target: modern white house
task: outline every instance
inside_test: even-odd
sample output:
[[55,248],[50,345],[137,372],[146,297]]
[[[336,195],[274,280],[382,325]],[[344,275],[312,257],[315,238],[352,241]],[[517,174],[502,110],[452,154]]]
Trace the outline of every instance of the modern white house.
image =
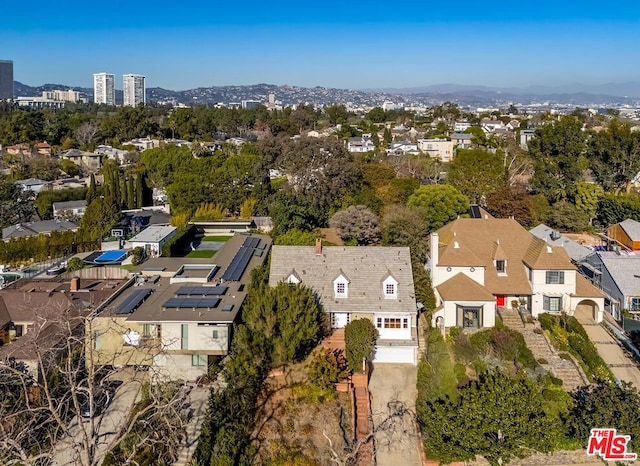
[[578,273],[564,248],[551,245],[545,241],[532,235],[513,219],[498,219],[487,216],[480,218],[460,218],[446,225],[431,235],[430,245],[431,249],[430,270],[437,303],[433,318],[433,324],[446,327],[458,326],[469,330],[494,326],[495,316],[500,308],[515,308],[524,315],[535,317],[544,312],[573,314],[577,312],[586,313],[597,322],[603,321],[604,294]]
[[229,353],[234,327],[241,313],[252,269],[266,262],[272,238],[262,235],[238,234],[228,240],[212,259],[156,258],[142,264],[136,271],[139,275],[134,284],[109,304],[93,323],[91,338],[87,343],[93,352],[92,360],[99,364],[113,364],[127,366],[148,366],[156,379],[179,379],[192,381],[207,373],[209,367]]
[[86,200],[78,200],[74,201],[57,202],[53,203],[53,215],[54,219],[77,219],[81,218],[84,214],[86,210],[87,205]]
[[329,314],[332,328],[342,328],[355,319],[370,319],[379,332],[373,362],[417,364],[417,311],[409,247],[349,247],[323,246],[319,240],[315,246],[273,246],[269,283],[275,287],[279,282],[300,283],[309,287],[316,293],[325,311]]
[[130,248],[142,247],[151,257],[162,256],[162,248],[169,240],[175,236],[177,228],[169,225],[151,225],[133,237],[128,241]]

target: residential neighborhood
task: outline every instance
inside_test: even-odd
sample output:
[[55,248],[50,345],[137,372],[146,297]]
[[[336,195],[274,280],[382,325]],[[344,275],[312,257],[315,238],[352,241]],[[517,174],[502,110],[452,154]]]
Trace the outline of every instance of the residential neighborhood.
[[145,75],[124,74],[127,100],[116,89],[112,72],[97,72],[91,96],[83,90],[51,89],[41,98],[8,99],[0,104],[0,223],[0,385],[0,464],[112,465],[261,464],[277,465],[594,464],[589,449],[591,428],[613,428],[631,438],[627,452],[640,451],[640,425],[634,413],[640,408],[640,288],[636,285],[640,254],[640,192],[638,188],[640,133],[635,113],[608,107],[525,105],[513,100],[487,108],[449,101],[419,103],[372,91],[366,101],[321,88],[323,103],[287,102],[302,91],[292,86],[282,97],[271,92],[243,98],[238,87],[224,102],[180,104],[159,99],[159,89],[145,89]]

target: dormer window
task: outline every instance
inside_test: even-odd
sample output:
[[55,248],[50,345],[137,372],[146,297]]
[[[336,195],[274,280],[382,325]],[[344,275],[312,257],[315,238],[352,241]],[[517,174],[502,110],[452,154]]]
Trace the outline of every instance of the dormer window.
[[348,287],[349,281],[347,277],[342,273],[334,280],[334,293],[336,298],[344,298],[348,297]]
[[506,261],[504,260],[497,260],[495,261],[496,265],[496,270],[498,274],[502,273],[502,274],[506,273]]
[[397,299],[398,283],[393,277],[389,275],[383,282],[383,294],[386,299]]

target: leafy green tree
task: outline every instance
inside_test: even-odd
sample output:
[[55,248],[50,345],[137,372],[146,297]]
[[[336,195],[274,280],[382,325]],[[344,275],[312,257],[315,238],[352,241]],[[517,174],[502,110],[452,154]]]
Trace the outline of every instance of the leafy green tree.
[[371,320],[367,319],[354,319],[345,328],[345,346],[346,356],[350,369],[354,372],[363,372],[363,360],[368,360],[372,355],[375,348],[375,343],[378,336],[378,332]]
[[481,199],[490,195],[505,185],[505,170],[501,153],[493,153],[480,149],[470,149],[466,150],[459,150],[454,159],[449,165],[449,169],[447,173],[447,182],[455,187],[470,199],[473,203],[480,203]]
[[303,196],[285,192],[279,192],[270,199],[268,210],[274,222],[274,230],[277,235],[283,234],[292,229],[304,231],[310,231],[323,225],[326,220],[326,214],[322,211],[314,206],[307,198]]
[[346,209],[335,213],[329,220],[329,225],[336,230],[339,236],[348,243],[354,242],[358,245],[370,245],[379,243],[381,234],[379,223],[379,219],[368,207],[361,205],[356,206],[350,206]]
[[87,204],[90,204],[97,196],[97,191],[95,175],[92,173],[90,176],[90,183],[86,194],[86,198]]
[[445,399],[456,400],[458,397],[456,376],[454,372],[454,366],[452,361],[446,344],[438,328],[430,328],[425,331],[424,341],[425,349],[418,365],[417,387],[418,391],[417,404],[419,406],[424,403],[441,399]]
[[640,410],[640,395],[637,388],[623,381],[618,384],[603,382],[593,385],[582,387],[572,395],[574,402],[565,421],[565,428],[569,436],[581,440],[585,446],[590,434],[590,429],[604,426],[617,429],[619,435],[630,435],[630,441],[626,451],[640,451],[640,419],[637,415]]
[[39,216],[43,219],[48,219],[52,218],[53,211],[52,206],[54,202],[60,202],[85,199],[87,191],[87,188],[72,188],[74,189],[54,190],[46,190],[39,193],[35,201],[35,205]]
[[313,231],[304,231],[294,228],[289,230],[285,233],[276,237],[274,241],[276,245],[310,246],[314,245],[316,240],[319,236],[319,232],[317,230]]
[[530,455],[532,451],[547,452],[552,450],[561,431],[559,418],[546,415],[541,389],[538,385],[527,378],[524,374],[512,377],[500,372],[482,374],[478,382],[473,382],[460,390],[458,400],[442,399],[434,401],[419,401],[417,405],[418,419],[425,437],[425,448],[428,455],[445,462],[473,460],[476,455],[481,455],[493,465],[503,464],[516,457],[522,458]]
[[68,175],[72,177],[76,176],[80,174],[80,171],[77,165],[73,162],[69,160],[64,159],[60,162],[60,166],[62,170],[63,171]]
[[35,210],[32,201],[33,193],[29,191],[24,192],[20,186],[11,182],[0,182],[0,227],[2,228],[19,223],[30,221],[35,213]]
[[582,178],[582,170],[579,164],[580,157],[586,152],[586,135],[582,130],[582,124],[581,120],[572,116],[566,116],[554,124],[548,124],[537,129],[534,137],[528,144],[528,150],[534,164],[535,173],[532,180],[532,184],[537,193],[542,193],[551,202],[573,198],[575,191],[575,183]]
[[349,115],[345,106],[341,104],[335,104],[331,105],[325,106],[323,110],[329,119],[329,122],[333,125],[346,123]]
[[426,185],[418,188],[409,198],[407,202],[408,206],[420,207],[424,209],[426,225],[425,226],[429,232],[437,230],[458,216],[467,214],[469,207],[469,199],[457,189],[450,185]]
[[80,221],[80,234],[83,240],[87,242],[98,242],[107,234],[120,218],[120,213],[115,205],[107,203],[104,198],[98,197],[88,205],[84,215]]
[[336,383],[346,378],[349,374],[348,364],[342,350],[332,350],[325,348],[320,348],[315,354],[310,364],[309,371],[309,377],[312,383],[322,389],[334,389]]
[[590,225],[596,216],[600,197],[605,193],[602,187],[596,184],[579,181],[576,185],[575,204],[577,209],[587,215]]
[[597,214],[597,220],[600,225],[607,226],[620,222],[628,218],[640,221],[640,196],[633,194],[621,194],[617,195],[613,193],[605,193],[599,200]]
[[374,107],[374,108],[370,110],[367,114],[367,119],[371,121],[373,123],[381,123],[385,122],[386,118],[386,115],[384,109],[380,107]]
[[614,118],[606,130],[590,133],[588,149],[592,169],[599,183],[608,190],[623,191],[629,192],[631,187],[631,181],[640,169],[640,134],[631,131],[631,125]]
[[424,208],[411,206],[407,206],[394,204],[385,208],[382,221],[382,243],[386,246],[406,246],[411,247],[412,257],[416,256],[420,258],[424,258],[427,248],[428,234],[428,230],[425,223],[425,212]]
[[549,226],[564,232],[582,232],[589,228],[589,218],[587,214],[579,210],[572,204],[566,201],[560,201],[553,205],[548,215],[547,222]]
[[69,272],[74,272],[83,268],[84,268],[84,263],[81,259],[77,257],[73,257],[67,262],[66,271]]

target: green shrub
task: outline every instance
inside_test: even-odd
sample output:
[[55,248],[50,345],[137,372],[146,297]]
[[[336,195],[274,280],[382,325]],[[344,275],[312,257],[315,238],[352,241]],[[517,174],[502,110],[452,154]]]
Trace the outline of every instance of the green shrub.
[[471,365],[474,370],[478,375],[488,371],[489,367],[488,363],[482,359],[474,359],[476,360],[472,361]]
[[350,369],[355,372],[363,372],[363,367],[362,360],[369,360],[375,348],[375,342],[378,336],[378,331],[369,319],[357,319],[350,322],[345,328],[345,344],[346,356]]
[[569,346],[574,354],[580,359],[583,364],[583,368],[590,379],[598,381],[609,379],[614,379],[607,365],[598,353],[596,348],[591,341],[577,334],[569,334],[568,339]]
[[557,324],[557,320],[556,317],[551,315],[547,313],[543,313],[538,315],[538,321],[539,321],[542,328],[550,332],[553,332],[553,327]]
[[459,335],[463,333],[463,331],[462,327],[456,326],[449,328],[449,332],[448,336],[449,336],[451,340],[455,340],[458,336]]
[[518,354],[518,346],[513,334],[507,329],[497,330],[499,329],[494,329],[491,334],[491,343],[498,357],[504,360],[511,361],[515,361]]
[[66,271],[68,272],[72,272],[77,271],[83,268],[84,264],[83,260],[77,257],[73,257],[67,262]]
[[335,384],[348,376],[349,372],[348,365],[345,356],[341,350],[331,350],[324,348],[318,351],[310,362],[309,373],[309,378],[312,384],[320,388],[331,390],[335,390]]
[[543,389],[542,394],[543,398],[547,401],[562,401],[563,399],[562,393],[557,390],[549,389]]
[[569,353],[565,352],[559,352],[558,355],[560,358],[569,361],[573,361],[573,359]]
[[523,335],[515,331],[511,331],[516,342],[517,346],[517,361],[521,363],[524,367],[528,368],[533,369],[538,366],[537,362],[532,352],[526,345]]
[[454,372],[459,386],[464,385],[465,385],[469,382],[469,378],[466,373],[466,367],[465,365],[460,363],[456,363],[454,366]]
[[478,353],[486,353],[491,346],[491,338],[492,330],[489,329],[472,334],[469,338],[471,343],[478,351]]
[[541,365],[547,365],[548,363],[548,361],[544,358],[540,358],[536,361]]
[[587,333],[581,324],[577,320],[574,316],[569,316],[566,321],[566,330],[569,332],[578,334],[586,340],[590,339],[589,338]]
[[455,339],[453,349],[457,360],[462,362],[467,363],[471,361],[477,356],[477,352],[476,348],[472,345],[467,335],[463,333],[458,335]]

